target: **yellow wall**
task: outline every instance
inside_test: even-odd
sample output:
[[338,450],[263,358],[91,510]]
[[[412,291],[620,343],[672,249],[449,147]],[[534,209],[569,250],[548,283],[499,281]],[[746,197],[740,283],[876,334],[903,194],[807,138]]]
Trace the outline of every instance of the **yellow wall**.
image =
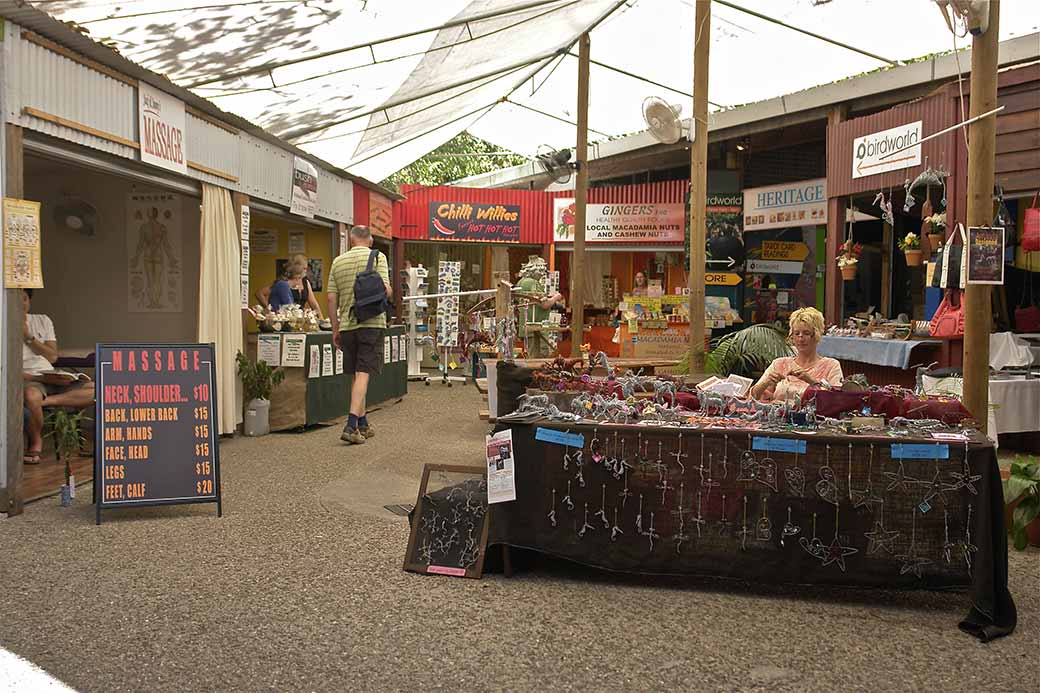
[[[289,231],[305,231],[306,257],[322,259],[322,291],[314,291],[323,315],[327,313],[324,289],[327,285],[329,271],[333,257],[334,230],[316,227],[254,212],[251,219],[250,296],[252,306],[257,303],[255,296],[257,291],[272,284],[275,278],[275,260],[288,258]],[[277,254],[257,254],[254,248],[252,236],[259,229],[270,229],[276,231],[278,236]],[[257,331],[254,324],[249,326],[251,331]]]

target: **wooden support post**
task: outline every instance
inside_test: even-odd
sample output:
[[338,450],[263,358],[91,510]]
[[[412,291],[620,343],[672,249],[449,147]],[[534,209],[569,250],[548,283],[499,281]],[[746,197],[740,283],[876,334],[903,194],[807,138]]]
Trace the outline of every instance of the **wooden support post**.
[[695,40],[694,55],[693,112],[691,126],[694,137],[691,149],[690,227],[689,313],[690,317],[690,337],[689,372],[694,373],[703,373],[705,356],[705,311],[706,213],[707,183],[709,51],[711,35],[710,26],[711,2],[701,0],[696,3],[694,31]]
[[575,200],[575,219],[573,249],[570,269],[570,300],[572,313],[571,324],[571,357],[580,357],[580,348],[584,340],[584,289],[586,218],[586,211],[588,180],[588,113],[590,38],[586,32],[579,40],[579,52],[578,75],[576,161],[578,168],[576,177]]
[[[836,261],[840,246],[845,240],[847,198],[841,197],[833,197],[828,199],[827,220],[827,228],[824,259],[825,271],[824,311],[827,325],[843,323],[843,279]],[[828,130],[848,118],[848,104],[837,104],[828,111]]]
[[[21,514],[24,508],[22,489],[24,442],[22,357],[24,316],[22,289],[3,289],[5,323],[3,327],[3,348],[5,352],[3,385],[5,389],[6,405],[4,426],[7,436],[5,448],[6,474],[3,503],[0,507],[0,512],[6,512],[10,516]],[[23,198],[25,194],[24,185],[24,165],[23,132],[21,127],[9,124],[5,128],[4,159],[4,196],[14,198]]]
[[[405,314],[405,308],[403,300],[404,293],[403,286],[407,281],[405,276],[400,273],[405,267],[406,257],[405,242],[403,238],[393,238],[393,253],[398,274],[397,278],[393,278],[391,283],[395,288],[393,294],[393,299],[395,306],[395,315],[399,318],[404,318]],[[341,248],[339,254],[346,252],[346,248]]]
[[[500,281],[496,286],[495,303],[495,321],[497,330],[504,320],[510,316],[511,294],[511,287],[506,281]],[[512,359],[513,353],[503,353],[500,347],[500,343],[496,340],[496,344],[499,344],[498,353],[498,359]]]
[[[988,419],[989,339],[992,323],[991,286],[984,285],[967,285],[965,292],[965,329],[963,355],[964,380],[963,387],[963,400],[966,407],[976,418],[982,431],[986,432]],[[996,117],[988,117],[971,124],[968,133],[968,153],[967,226],[986,226],[992,222],[995,160]],[[985,34],[973,37],[971,57],[970,92],[970,118],[988,112],[997,106],[998,40],[1000,0],[989,2],[989,23]]]

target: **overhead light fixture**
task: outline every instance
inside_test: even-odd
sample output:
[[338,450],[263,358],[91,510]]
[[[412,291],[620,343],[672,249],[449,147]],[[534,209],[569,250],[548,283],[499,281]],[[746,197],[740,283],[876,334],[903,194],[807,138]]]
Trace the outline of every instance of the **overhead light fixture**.
[[744,144],[740,143],[739,142],[736,146],[737,151],[744,151],[746,148]]

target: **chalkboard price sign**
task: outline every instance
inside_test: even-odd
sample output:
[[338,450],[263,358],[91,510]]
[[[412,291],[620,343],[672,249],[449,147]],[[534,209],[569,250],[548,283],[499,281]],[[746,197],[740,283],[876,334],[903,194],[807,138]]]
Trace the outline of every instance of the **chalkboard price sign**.
[[100,524],[102,509],[137,506],[194,503],[217,503],[218,517],[221,512],[215,361],[213,344],[136,344],[100,345],[96,347],[95,462],[96,523]]

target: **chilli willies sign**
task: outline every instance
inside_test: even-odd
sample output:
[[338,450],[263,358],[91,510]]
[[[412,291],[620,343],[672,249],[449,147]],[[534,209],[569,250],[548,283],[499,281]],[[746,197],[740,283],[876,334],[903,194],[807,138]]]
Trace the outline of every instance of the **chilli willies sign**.
[[519,205],[511,205],[431,202],[429,208],[430,215],[428,236],[429,240],[448,241],[493,242],[520,243],[521,214]]

